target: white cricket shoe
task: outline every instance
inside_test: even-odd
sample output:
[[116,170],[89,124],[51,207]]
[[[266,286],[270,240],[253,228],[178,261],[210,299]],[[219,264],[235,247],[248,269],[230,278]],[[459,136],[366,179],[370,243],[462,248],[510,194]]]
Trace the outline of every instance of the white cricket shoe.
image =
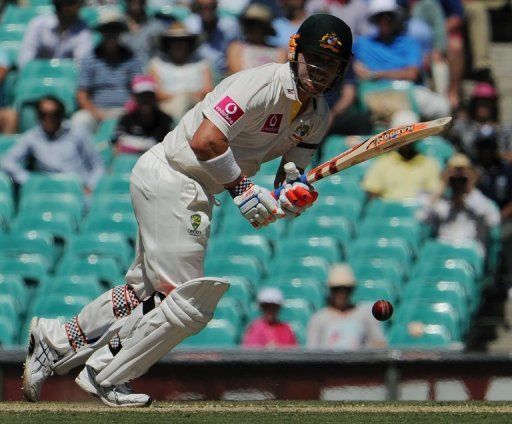
[[98,384],[96,380],[97,373],[91,366],[86,365],[75,380],[78,385],[84,390],[89,393],[100,398],[102,402],[111,407],[148,407],[152,402],[152,398],[145,394],[136,394],[128,383],[115,386],[104,387]]
[[26,400],[32,402],[38,402],[40,395],[42,386],[45,380],[53,374],[52,364],[59,358],[57,352],[49,346],[44,337],[41,327],[43,324],[38,317],[34,317],[31,321],[30,327],[28,351],[24,366],[23,381],[23,392]]

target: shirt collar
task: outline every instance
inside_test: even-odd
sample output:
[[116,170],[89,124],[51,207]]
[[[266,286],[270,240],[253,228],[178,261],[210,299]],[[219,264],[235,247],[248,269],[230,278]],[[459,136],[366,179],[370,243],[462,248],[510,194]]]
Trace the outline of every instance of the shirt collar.
[[298,100],[297,90],[295,82],[293,78],[292,70],[289,62],[284,64],[280,65],[279,72],[279,77],[286,97],[292,100]]
[[57,131],[56,133],[51,136],[48,135],[43,129],[41,125],[38,126],[39,132],[43,135],[45,139],[50,140],[56,140],[69,131],[70,128],[69,121],[63,121],[60,127]]

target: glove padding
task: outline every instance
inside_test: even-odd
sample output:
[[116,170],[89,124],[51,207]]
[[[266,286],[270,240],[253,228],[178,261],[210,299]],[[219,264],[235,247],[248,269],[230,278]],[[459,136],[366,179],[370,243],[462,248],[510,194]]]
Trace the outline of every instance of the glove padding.
[[284,218],[285,214],[279,205],[279,202],[274,198],[269,190],[257,185],[253,185],[241,195],[235,197],[234,202],[244,217],[250,222],[253,227],[258,228],[264,227],[280,218]]
[[286,184],[279,194],[279,205],[285,213],[287,218],[296,217],[303,213],[307,208],[311,207],[318,197],[318,192],[310,185],[299,182],[295,182],[291,184]]

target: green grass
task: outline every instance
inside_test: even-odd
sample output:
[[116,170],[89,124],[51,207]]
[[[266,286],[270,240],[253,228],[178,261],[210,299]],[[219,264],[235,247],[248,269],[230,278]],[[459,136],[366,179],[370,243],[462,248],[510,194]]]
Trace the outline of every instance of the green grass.
[[460,402],[449,403],[375,402],[288,402],[265,401],[261,402],[157,402],[151,408],[137,409],[111,409],[99,403],[87,402],[83,403],[45,402],[34,404],[15,402],[0,402],[0,423],[37,423],[64,424],[77,423],[98,424],[102,423],[117,424],[199,423],[216,424],[305,423],[310,424],[339,423],[377,423],[381,424],[410,423],[418,424],[427,423],[512,423],[512,404],[504,403]]

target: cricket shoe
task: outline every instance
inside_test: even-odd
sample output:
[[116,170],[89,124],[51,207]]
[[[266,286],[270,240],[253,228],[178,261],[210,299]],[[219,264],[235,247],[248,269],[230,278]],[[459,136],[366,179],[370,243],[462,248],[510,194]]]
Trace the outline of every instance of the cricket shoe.
[[91,366],[86,365],[75,380],[78,385],[84,390],[89,393],[100,398],[102,402],[111,407],[148,407],[152,402],[152,398],[145,394],[136,394],[128,383],[126,383],[119,385],[104,387],[97,383],[96,378],[97,373]]
[[45,380],[54,373],[52,367],[58,357],[57,352],[49,346],[45,339],[42,327],[43,323],[40,318],[34,317],[31,321],[30,326],[28,352],[24,365],[23,382],[23,392],[26,400],[32,402],[37,402],[40,397],[41,389]]

